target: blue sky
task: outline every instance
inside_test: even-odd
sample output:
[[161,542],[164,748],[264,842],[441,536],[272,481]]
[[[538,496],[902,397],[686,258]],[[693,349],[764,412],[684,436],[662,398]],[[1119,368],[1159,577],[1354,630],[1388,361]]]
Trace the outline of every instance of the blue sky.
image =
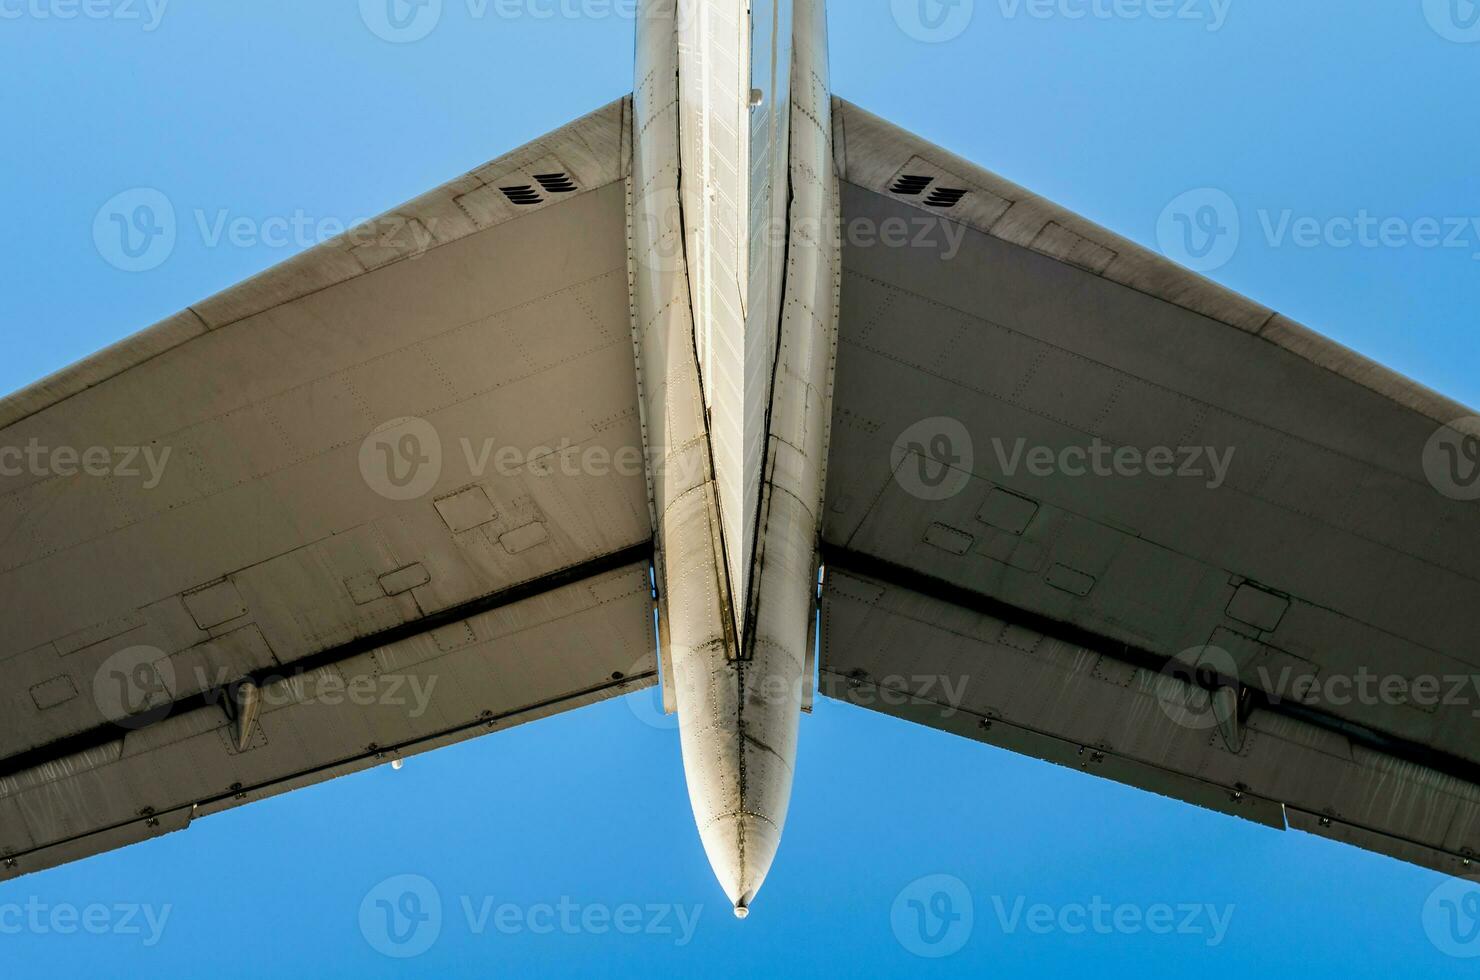
[[[830,702],[804,721],[795,800],[780,858],[751,919],[736,923],[711,877],[689,814],[676,736],[640,704],[614,702],[201,821],[185,834],[0,886],[0,959],[9,975],[141,976],[623,974],[680,968],[705,974],[991,970],[997,976],[1048,977],[1086,970],[1141,978],[1301,973],[1308,977],[1464,976],[1476,967],[1431,943],[1423,912],[1439,876],[1302,835],[1278,833]],[[1465,0],[1398,0],[1356,8],[1333,0],[980,0],[932,42],[904,0],[834,0],[832,66],[838,94],[1153,248],[1178,249],[1177,207],[1240,229],[1238,246],[1187,252],[1215,278],[1467,404],[1479,404],[1480,126],[1469,98],[1480,82],[1480,11]],[[631,90],[633,25],[597,1],[520,0],[509,18],[447,0],[439,26],[418,43],[389,44],[368,30],[354,2],[150,3],[139,0],[0,0],[1,195],[10,224],[0,296],[0,391],[14,390],[289,256],[310,242],[213,243],[201,227],[236,218],[347,222],[385,210]],[[106,262],[93,241],[94,216],[115,193],[157,187],[182,215],[175,250],[155,269],[130,274]],[[360,906],[383,880],[408,873],[428,880],[443,903],[442,930],[428,952],[404,963],[383,956],[360,928]],[[959,953],[938,961],[913,955],[891,926],[891,907],[912,883],[932,874],[957,878],[971,896],[975,919]],[[1036,906],[1199,910],[1192,930],[1030,928],[1012,912]],[[136,905],[156,916],[100,935],[59,935],[49,909]],[[637,915],[639,935],[593,925],[567,936],[557,917],[563,903],[571,916]],[[42,908],[42,926],[6,931],[6,908]],[[544,904],[558,908],[553,934],[538,933]],[[514,918],[476,915],[508,905]]]

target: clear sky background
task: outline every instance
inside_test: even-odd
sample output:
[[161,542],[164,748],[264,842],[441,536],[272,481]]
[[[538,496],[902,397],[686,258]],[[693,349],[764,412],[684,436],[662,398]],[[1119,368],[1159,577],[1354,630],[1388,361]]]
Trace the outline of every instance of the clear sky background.
[[[834,971],[866,975],[969,970],[994,976],[1472,976],[1480,963],[1443,954],[1425,931],[1424,907],[1440,876],[1293,832],[1281,834],[831,702],[804,720],[794,805],[780,857],[749,921],[734,921],[704,859],[687,802],[675,730],[654,725],[651,705],[613,702],[201,821],[185,833],[0,886],[0,929],[6,905],[140,904],[170,916],[152,947],[149,933],[62,936],[47,928],[0,935],[0,972],[7,976],[167,976],[614,975],[680,968],[703,976]],[[1187,190],[1220,189],[1233,202],[1242,242],[1211,276],[1467,404],[1480,405],[1480,109],[1480,31],[1468,0],[1177,0],[1167,20],[1131,0],[1059,0],[1047,6],[980,0],[959,38],[927,44],[901,29],[888,0],[833,0],[832,68],[838,94],[1155,249],[1165,208]],[[441,26],[417,44],[388,44],[367,29],[353,0],[174,1],[156,22],[144,0],[90,0],[107,17],[62,19],[70,0],[0,0],[0,197],[7,226],[0,269],[0,391],[12,391],[289,256],[311,242],[210,245],[193,216],[351,220],[381,212],[631,90],[633,24],[613,15],[476,18],[464,0],[447,0]],[[569,902],[582,908],[666,904],[700,916],[692,935],[649,934],[501,932],[491,921],[480,935],[463,914],[463,897],[474,907]],[[93,219],[110,196],[141,185],[164,191],[182,216],[175,252],[152,272],[126,273],[107,263],[93,243]],[[445,904],[441,936],[423,956],[403,962],[382,956],[360,930],[360,903],[383,879],[404,873],[431,880]],[[960,878],[974,899],[975,924],[961,951],[940,961],[913,956],[890,927],[900,889],[932,873]],[[1034,931],[999,919],[1024,905],[1209,906],[1231,918],[1218,934],[1205,912],[1195,933]],[[1266,234],[1288,208],[1293,218],[1395,218],[1411,232],[1375,246],[1300,245]],[[1424,245],[1420,218],[1470,222],[1456,248]]]

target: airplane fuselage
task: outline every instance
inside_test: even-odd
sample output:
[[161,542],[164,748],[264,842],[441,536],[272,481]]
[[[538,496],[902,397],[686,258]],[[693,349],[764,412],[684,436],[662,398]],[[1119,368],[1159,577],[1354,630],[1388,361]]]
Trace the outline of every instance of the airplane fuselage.
[[657,548],[665,706],[677,711],[691,802],[708,858],[740,916],[745,914],[775,858],[791,795],[800,715],[810,695],[820,521],[836,342],[839,242],[823,0],[646,0],[638,24],[631,188],[631,263],[637,351]]

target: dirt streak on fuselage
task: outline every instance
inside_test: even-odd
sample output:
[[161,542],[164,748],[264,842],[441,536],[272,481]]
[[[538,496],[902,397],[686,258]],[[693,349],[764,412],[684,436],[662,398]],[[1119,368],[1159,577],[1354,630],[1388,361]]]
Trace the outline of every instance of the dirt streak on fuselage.
[[656,528],[666,698],[677,708],[690,798],[707,856],[739,916],[746,913],[774,861],[789,805],[814,618],[818,545],[836,330],[839,249],[824,0],[645,0],[639,20],[632,177],[632,278],[637,352]]

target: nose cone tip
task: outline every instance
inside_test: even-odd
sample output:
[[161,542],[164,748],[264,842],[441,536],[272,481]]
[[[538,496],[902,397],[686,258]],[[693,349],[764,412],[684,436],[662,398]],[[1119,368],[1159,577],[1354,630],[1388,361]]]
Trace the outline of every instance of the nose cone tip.
[[711,824],[701,836],[717,879],[733,905],[737,918],[745,919],[772,865],[779,842],[779,834],[773,824],[752,814],[728,814]]

